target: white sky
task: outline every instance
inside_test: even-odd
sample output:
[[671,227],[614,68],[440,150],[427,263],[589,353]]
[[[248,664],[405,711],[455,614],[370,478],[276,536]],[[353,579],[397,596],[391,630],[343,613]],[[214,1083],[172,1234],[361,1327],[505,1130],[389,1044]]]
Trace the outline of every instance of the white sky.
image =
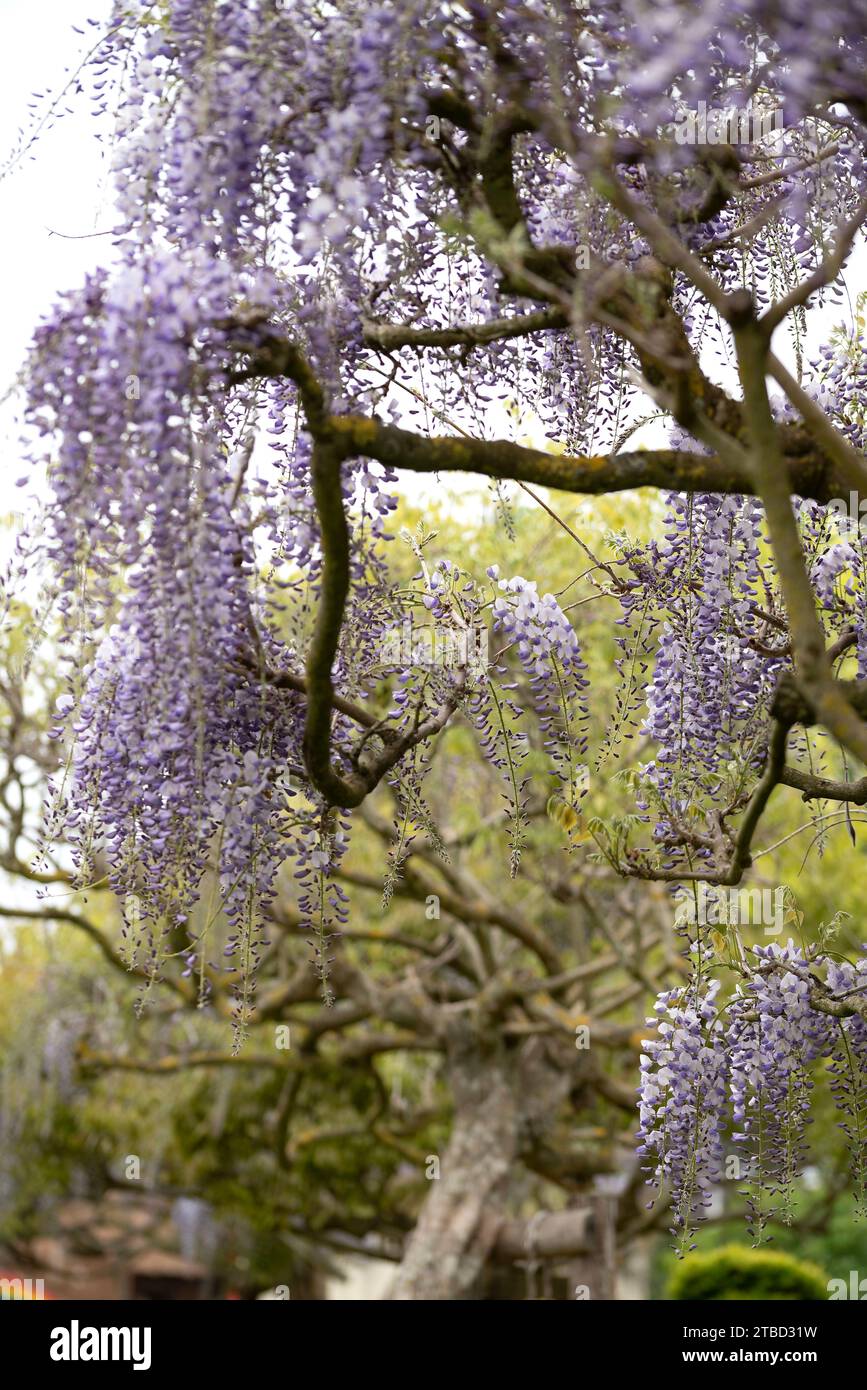
[[[0,182],[0,250],[4,272],[2,330],[0,334],[0,396],[5,394],[17,376],[35,324],[61,291],[78,285],[104,252],[104,239],[88,235],[110,224],[111,210],[106,193],[100,149],[93,135],[94,120],[78,98],[78,108],[45,132],[22,162]],[[72,32],[72,24],[84,28],[87,18],[105,18],[111,10],[107,0],[0,0],[0,168],[17,145],[19,128],[32,129],[34,113],[28,108],[33,93],[58,92],[92,40]],[[7,404],[2,411],[3,452],[0,473],[0,513],[20,507],[23,499],[13,482],[22,473],[12,412]]]
[[[101,154],[93,133],[94,121],[78,97],[78,110],[58,120],[0,185],[0,224],[5,272],[3,330],[0,342],[0,379],[5,385],[17,372],[35,322],[62,289],[76,285],[100,257],[101,238],[74,241],[110,224],[110,201],[106,199]],[[71,31],[72,23],[83,27],[86,17],[108,16],[109,0],[0,0],[0,132],[0,165],[15,146],[20,125],[27,131],[34,125],[28,106],[34,92],[58,91],[64,83],[64,69],[75,69],[77,57],[86,50],[87,40]]]

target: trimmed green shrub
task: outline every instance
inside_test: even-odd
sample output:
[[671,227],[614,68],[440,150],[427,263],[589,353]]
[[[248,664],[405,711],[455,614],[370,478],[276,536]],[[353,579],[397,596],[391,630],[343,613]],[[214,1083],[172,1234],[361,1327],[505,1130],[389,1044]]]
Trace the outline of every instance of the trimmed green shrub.
[[737,1245],[729,1245],[706,1253],[688,1255],[675,1271],[668,1284],[667,1297],[673,1300],[826,1300],[828,1296],[828,1278],[818,1266],[784,1253],[753,1249]]

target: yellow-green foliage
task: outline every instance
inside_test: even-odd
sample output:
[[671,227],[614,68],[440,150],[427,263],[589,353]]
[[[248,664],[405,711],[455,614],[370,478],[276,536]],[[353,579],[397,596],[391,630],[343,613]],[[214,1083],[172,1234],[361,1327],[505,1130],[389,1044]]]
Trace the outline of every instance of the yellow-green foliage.
[[779,1252],[756,1250],[734,1244],[706,1253],[689,1255],[676,1269],[667,1287],[667,1298],[674,1300],[797,1300],[818,1301],[827,1299],[828,1280],[826,1274],[816,1265]]

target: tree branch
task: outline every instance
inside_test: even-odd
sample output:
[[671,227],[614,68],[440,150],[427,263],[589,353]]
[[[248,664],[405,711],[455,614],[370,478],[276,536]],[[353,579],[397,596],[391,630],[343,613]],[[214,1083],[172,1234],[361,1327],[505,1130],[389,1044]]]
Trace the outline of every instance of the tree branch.
[[314,442],[311,470],[314,500],[319,521],[323,559],[318,609],[306,667],[307,704],[303,748],[305,764],[312,783],[329,804],[350,808],[358,806],[386,774],[414,745],[431,738],[445,726],[458,704],[461,690],[456,686],[437,711],[417,721],[403,734],[388,728],[378,729],[376,736],[382,743],[381,752],[362,755],[354,769],[344,775],[333,766],[331,751],[331,722],[336,699],[331,672],[337,655],[350,579],[349,535],[342,494],[341,465],[342,451],[320,435]]
[[433,347],[446,348],[458,346],[468,348],[544,331],[563,329],[568,326],[568,316],[563,309],[552,307],[525,315],[495,319],[485,323],[456,325],[444,328],[415,328],[410,325],[383,323],[367,320],[363,324],[364,341],[370,346],[388,353],[405,346],[416,348]]

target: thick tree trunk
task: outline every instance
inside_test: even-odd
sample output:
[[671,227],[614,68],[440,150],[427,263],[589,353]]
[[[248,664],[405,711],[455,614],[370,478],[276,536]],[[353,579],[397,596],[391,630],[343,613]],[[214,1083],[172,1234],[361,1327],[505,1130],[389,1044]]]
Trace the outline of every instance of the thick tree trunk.
[[[541,1139],[550,1120],[569,1096],[574,1082],[561,1058],[550,1058],[549,1044],[532,1038],[519,1048],[509,1050],[495,1033],[486,1035],[466,1020],[453,1020],[447,1052],[448,1079],[454,1100],[452,1133],[418,1221],[406,1245],[404,1256],[389,1296],[396,1300],[457,1300],[474,1296],[486,1261],[533,1271],[555,1268],[568,1283],[571,1297],[612,1298],[614,1285],[614,1204],[598,1192],[567,1210],[536,1214],[530,1218],[507,1219],[505,1198],[509,1173],[531,1136]],[[580,1068],[580,1054],[573,1054],[573,1067]]]
[[451,1050],[449,1069],[455,1104],[451,1138],[440,1162],[440,1176],[431,1180],[431,1190],[409,1243],[389,1297],[396,1300],[454,1300],[466,1297],[483,1266],[496,1235],[496,1225],[481,1219],[497,1187],[504,1182],[516,1155],[520,1128],[514,1058],[499,1045],[481,1049],[477,1037]]

